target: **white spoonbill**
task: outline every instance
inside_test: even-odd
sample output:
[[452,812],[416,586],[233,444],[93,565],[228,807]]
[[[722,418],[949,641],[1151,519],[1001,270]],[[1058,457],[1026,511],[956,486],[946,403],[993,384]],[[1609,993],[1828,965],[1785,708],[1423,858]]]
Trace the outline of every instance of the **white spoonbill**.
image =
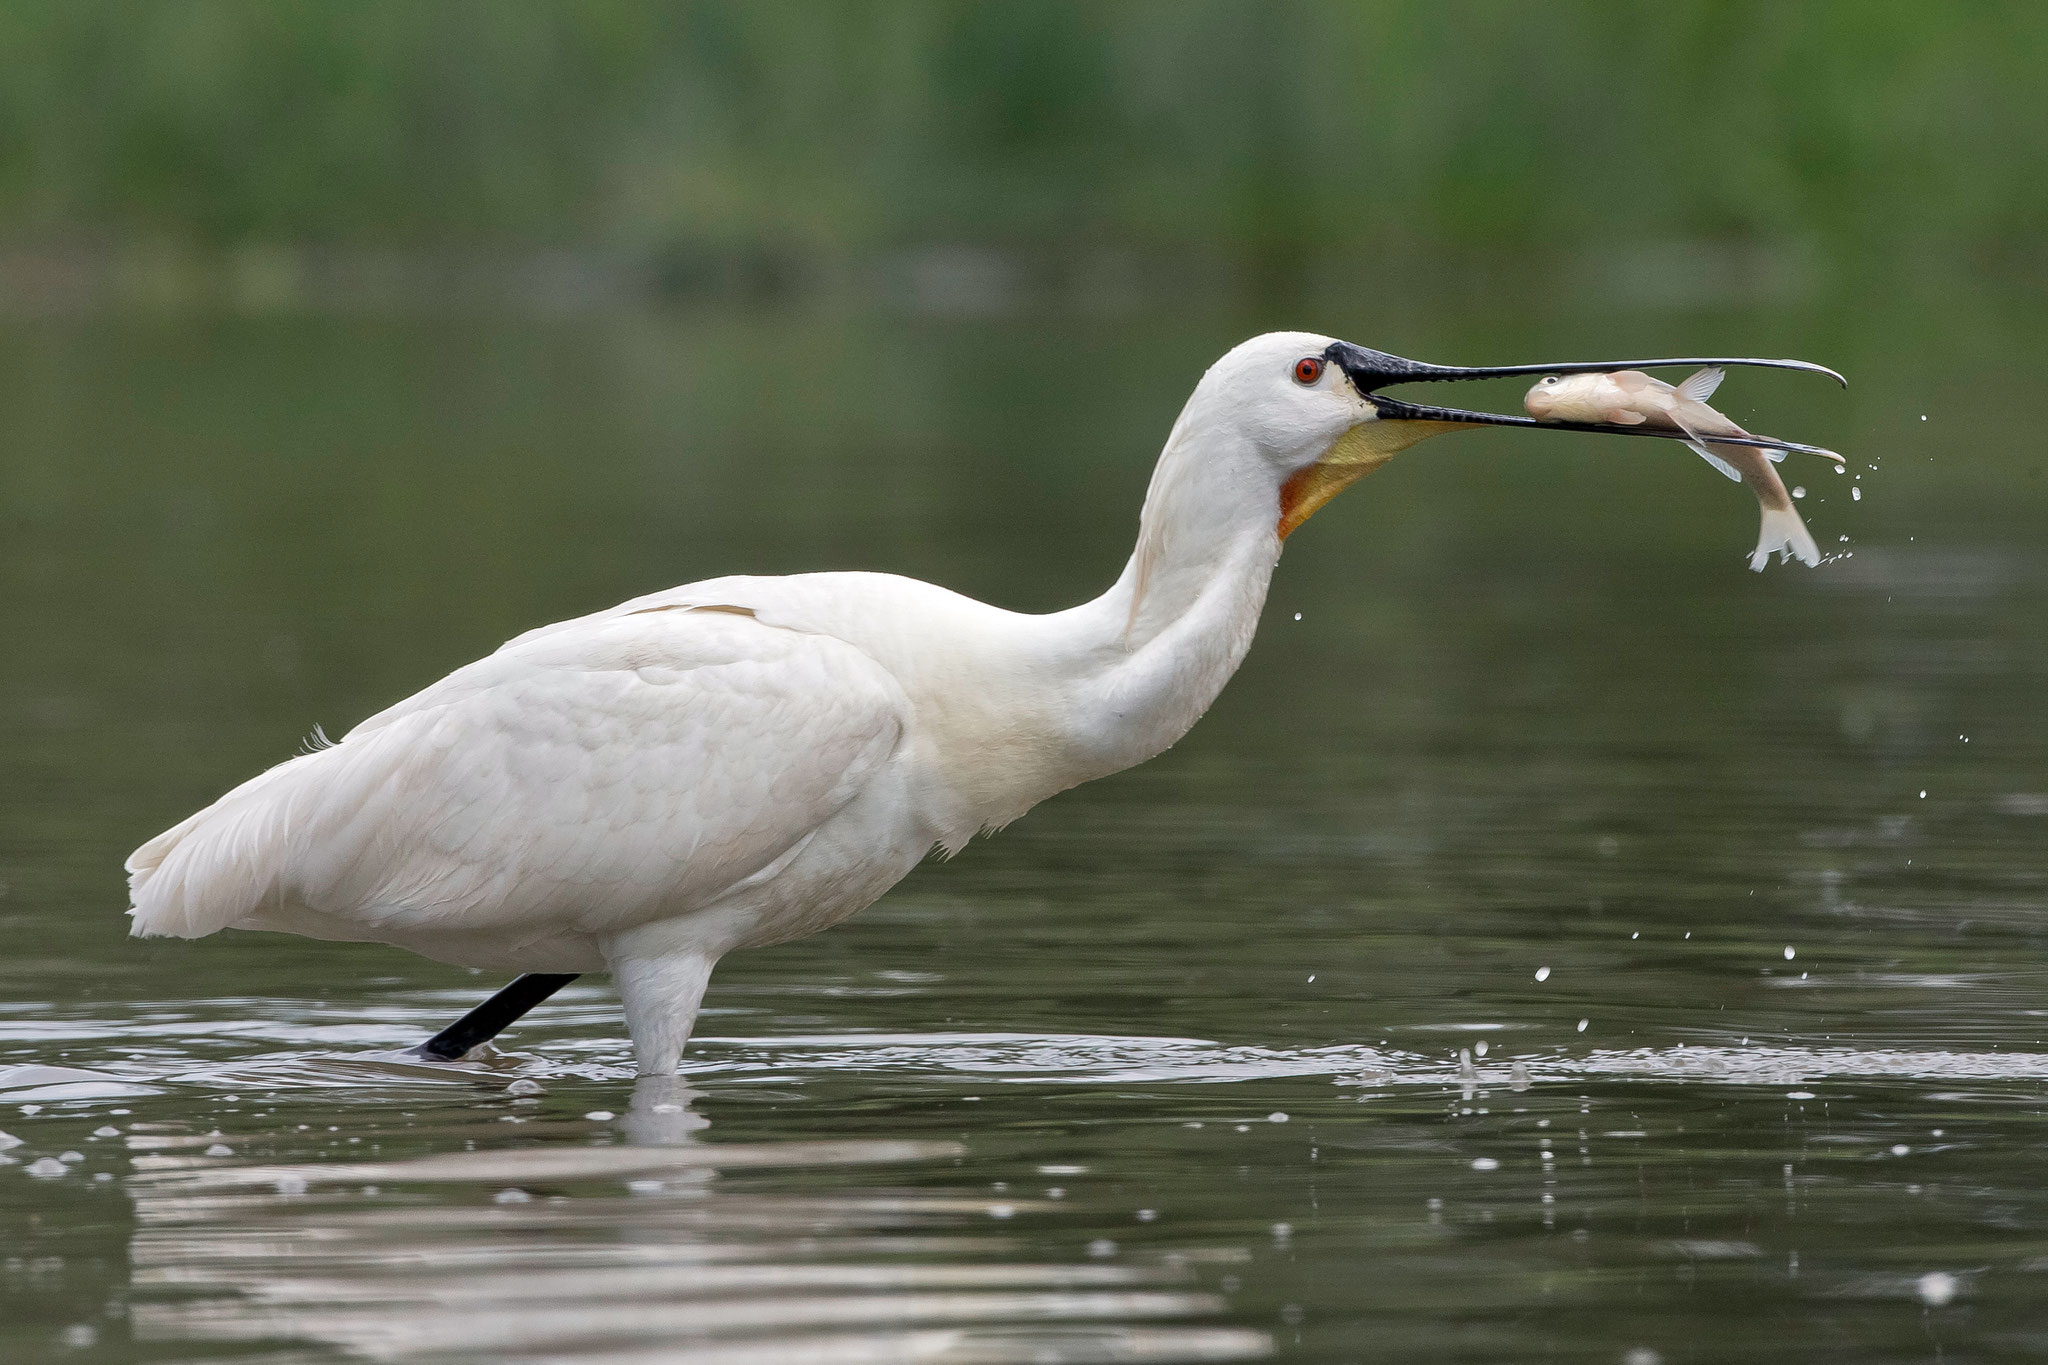
[[[1706,358],[1487,368],[1433,367],[1311,333],[1274,333],[1238,345],[1204,374],[1168,436],[1143,505],[1136,548],[1116,582],[1097,599],[1046,616],[1005,611],[920,581],[870,572],[722,578],[686,585],[532,631],[354,727],[341,741],[268,769],[138,849],[129,860],[134,934],[196,937],[232,927],[393,944],[454,964],[526,974],[420,1049],[428,1057],[458,1058],[579,973],[608,968],[617,981],[640,1074],[675,1071],[714,965],[726,952],[812,934],[870,905],[937,847],[952,852],[1062,790],[1156,756],[1190,730],[1246,655],[1284,539],[1338,491],[1420,439],[1468,425],[1537,426],[1528,418],[1410,404],[1376,392],[1391,383],[1717,363],[1822,370],[1805,362]],[[1542,426],[1682,439],[1678,429],[1551,422]]]

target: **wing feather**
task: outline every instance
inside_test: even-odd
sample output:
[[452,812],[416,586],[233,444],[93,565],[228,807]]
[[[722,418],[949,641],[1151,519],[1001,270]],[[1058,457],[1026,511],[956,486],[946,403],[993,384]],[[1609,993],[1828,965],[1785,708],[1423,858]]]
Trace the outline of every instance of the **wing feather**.
[[260,918],[267,907],[341,918],[368,929],[605,933],[704,904],[783,857],[858,793],[895,751],[908,705],[894,679],[862,650],[828,635],[780,629],[741,613],[676,610],[591,618],[523,638],[360,724],[337,744],[273,768],[137,851],[130,862],[136,933],[193,936]]

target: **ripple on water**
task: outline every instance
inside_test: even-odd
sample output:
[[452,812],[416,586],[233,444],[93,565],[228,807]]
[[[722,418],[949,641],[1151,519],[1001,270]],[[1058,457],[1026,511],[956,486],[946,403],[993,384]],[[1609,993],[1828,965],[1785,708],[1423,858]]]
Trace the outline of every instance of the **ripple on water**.
[[[699,1038],[683,1074],[700,1078],[780,1075],[792,1068],[908,1074],[974,1084],[1148,1082],[1200,1084],[1327,1076],[1349,1083],[1397,1085],[1509,1085],[1590,1077],[1692,1079],[1775,1086],[1820,1077],[1875,1077],[1928,1080],[2048,1081],[2048,1053],[1790,1045],[1686,1045],[1621,1049],[1498,1051],[1491,1065],[1440,1054],[1346,1045],[1294,1049],[1226,1044],[1193,1038],[1002,1033],[847,1034]],[[108,1100],[158,1093],[165,1084],[357,1087],[368,1084],[503,1084],[512,1077],[553,1074],[604,1080],[631,1075],[619,1063],[577,1064],[550,1057],[500,1053],[458,1064],[429,1063],[398,1052],[354,1053],[294,1052],[265,1054],[197,1067],[131,1060],[97,1071],[37,1065],[0,1069],[0,1100]]]

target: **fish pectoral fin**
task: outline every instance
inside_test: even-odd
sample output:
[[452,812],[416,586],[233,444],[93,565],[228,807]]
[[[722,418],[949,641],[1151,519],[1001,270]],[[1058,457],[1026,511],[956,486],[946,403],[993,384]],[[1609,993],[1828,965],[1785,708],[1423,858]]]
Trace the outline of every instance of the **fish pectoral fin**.
[[1785,459],[1788,452],[1782,449],[1770,449],[1763,452],[1772,463],[1782,463]]
[[1721,457],[1712,452],[1708,447],[1696,441],[1688,440],[1685,444],[1722,474],[1734,481],[1741,482],[1742,476],[1736,468]]
[[1604,420],[1615,425],[1635,425],[1644,423],[1647,419],[1645,415],[1630,408],[1617,407],[1608,410],[1602,414]]
[[1728,460],[1716,454],[1708,448],[1704,434],[1700,432],[1681,415],[1673,413],[1673,421],[1685,435],[1687,445],[1711,465],[1733,481],[1741,482],[1743,476]]
[[1725,377],[1725,370],[1718,366],[1709,366],[1696,371],[1677,386],[1677,392],[1683,397],[1704,402],[1716,391]]

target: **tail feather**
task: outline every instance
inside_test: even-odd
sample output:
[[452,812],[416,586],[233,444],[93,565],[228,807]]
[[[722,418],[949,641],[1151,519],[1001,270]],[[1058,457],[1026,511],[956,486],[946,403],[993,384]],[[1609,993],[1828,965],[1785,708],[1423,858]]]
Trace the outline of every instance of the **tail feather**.
[[1766,565],[1772,552],[1780,552],[1782,557],[1795,557],[1810,567],[1818,566],[1820,559],[1818,546],[1794,508],[1789,506],[1779,509],[1763,509],[1761,517],[1760,539],[1749,561],[1749,568],[1760,573]]
[[131,901],[132,936],[199,938],[239,922],[278,895],[291,820],[289,772],[317,755],[308,755],[270,769],[137,849],[127,860]]

